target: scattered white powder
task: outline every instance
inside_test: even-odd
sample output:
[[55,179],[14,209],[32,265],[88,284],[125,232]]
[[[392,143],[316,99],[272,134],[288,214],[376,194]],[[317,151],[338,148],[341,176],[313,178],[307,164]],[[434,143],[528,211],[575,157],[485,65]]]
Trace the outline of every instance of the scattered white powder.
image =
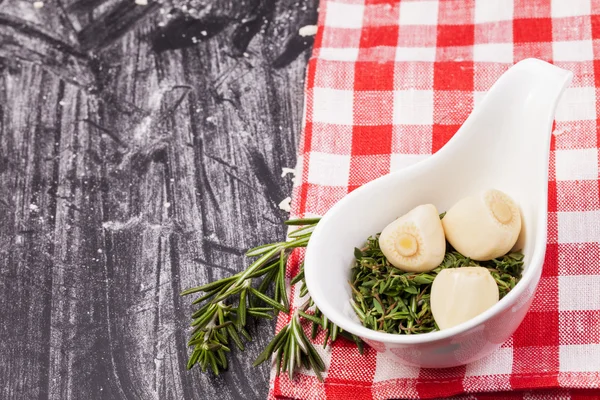
[[291,168],[283,167],[281,177],[285,177],[288,174],[292,174],[292,176],[295,176],[295,169]]
[[146,0],[135,0],[135,4],[140,5],[144,5],[142,6],[148,5],[148,1]]
[[307,36],[314,36],[317,32],[317,26],[315,25],[308,25],[301,27],[298,32],[300,36],[306,37]]
[[554,135],[557,136],[561,135],[567,132],[567,129],[563,129],[565,128],[561,129],[555,129],[553,132]]
[[33,7],[36,9],[39,9],[43,7],[44,5],[45,4],[41,1],[36,1],[33,3]]
[[291,210],[291,197],[288,196],[279,203],[278,207],[282,210],[288,212],[292,211]]

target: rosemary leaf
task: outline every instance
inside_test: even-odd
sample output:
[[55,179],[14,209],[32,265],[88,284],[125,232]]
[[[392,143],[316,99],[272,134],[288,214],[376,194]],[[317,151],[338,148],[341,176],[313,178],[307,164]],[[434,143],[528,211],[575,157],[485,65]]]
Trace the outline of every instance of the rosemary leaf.
[[252,341],[252,338],[248,332],[243,328],[241,328],[240,333],[247,339],[245,340]]
[[248,313],[251,317],[270,319],[269,320],[273,319],[273,315],[264,312],[252,311],[248,311]]
[[219,287],[215,289],[207,292],[205,295],[199,297],[192,302],[194,305],[202,302],[216,295],[221,289],[220,287]]
[[285,225],[293,226],[298,225],[315,225],[319,222],[320,218],[305,218],[303,219],[291,219],[284,222]]
[[232,276],[228,277],[197,287],[185,290],[180,294],[183,296],[190,294],[196,293],[201,291],[206,292],[211,291],[215,289],[219,289],[226,284],[235,280],[237,275]]
[[292,232],[287,236],[290,238],[297,238],[309,235],[314,231],[315,227],[316,226],[310,225],[308,225],[296,230]]
[[277,302],[263,293],[251,287],[249,287],[250,293],[252,294],[261,300],[279,310],[284,312],[288,312],[287,308],[280,303]]
[[321,324],[321,320],[313,315],[308,314],[302,311],[300,311],[298,312],[300,316],[311,321],[316,324],[319,325]]
[[286,325],[271,341],[263,351],[257,358],[252,365],[256,366],[260,364],[268,359],[272,356],[273,351],[275,351],[277,345],[281,340],[286,335],[288,327]]
[[286,267],[287,257],[282,249],[279,260],[279,271],[278,276],[280,295],[279,297],[283,302],[285,309],[289,309],[289,304],[287,292],[285,283]]
[[304,273],[303,262],[300,267],[300,270],[296,276],[290,281],[290,285],[294,285],[300,281],[304,279]]
[[246,325],[247,307],[247,298],[246,300],[247,293],[247,289],[245,289],[241,291],[239,300],[239,304],[237,309],[238,323],[238,328],[240,328]]
[[244,346],[234,326],[230,325],[228,326],[227,327],[227,332],[230,336],[238,348],[243,351],[244,350]]
[[281,243],[275,243],[271,244],[267,244],[255,247],[247,251],[246,254],[247,257],[252,257],[262,255],[271,251],[272,250],[281,246]]

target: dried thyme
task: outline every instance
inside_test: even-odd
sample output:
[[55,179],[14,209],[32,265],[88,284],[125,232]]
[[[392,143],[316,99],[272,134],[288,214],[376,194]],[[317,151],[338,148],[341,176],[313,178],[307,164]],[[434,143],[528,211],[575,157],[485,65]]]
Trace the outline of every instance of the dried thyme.
[[378,234],[368,239],[365,247],[354,251],[355,261],[350,282],[353,294],[352,306],[365,327],[378,331],[396,334],[414,334],[431,332],[438,330],[430,309],[430,296],[431,286],[435,277],[442,269],[472,266],[480,266],[488,269],[498,285],[501,299],[517,284],[521,276],[523,265],[523,255],[517,251],[487,262],[476,262],[458,253],[448,245],[444,259],[440,266],[433,270],[424,273],[404,272],[391,265],[379,247]]

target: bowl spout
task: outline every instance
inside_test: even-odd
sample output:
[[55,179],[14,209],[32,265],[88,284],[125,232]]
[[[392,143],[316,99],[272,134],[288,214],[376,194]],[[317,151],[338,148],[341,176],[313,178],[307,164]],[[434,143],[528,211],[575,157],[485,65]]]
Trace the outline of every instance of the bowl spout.
[[516,64],[501,76],[488,92],[482,101],[474,110],[453,138],[435,155],[440,163],[451,169],[455,176],[460,176],[463,183],[468,179],[473,187],[485,187],[486,181],[492,180],[497,187],[509,186],[514,189],[515,181],[522,181],[523,190],[530,192],[529,186],[533,183],[541,188],[547,185],[548,160],[552,124],[557,104],[572,78],[571,72],[537,59],[526,59]]

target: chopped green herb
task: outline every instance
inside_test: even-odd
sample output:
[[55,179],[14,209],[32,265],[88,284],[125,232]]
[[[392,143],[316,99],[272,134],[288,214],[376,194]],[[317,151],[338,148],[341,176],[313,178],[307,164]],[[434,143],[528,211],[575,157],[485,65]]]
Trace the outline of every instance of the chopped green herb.
[[448,244],[444,260],[438,267],[431,271],[419,273],[401,271],[389,263],[379,247],[379,234],[369,238],[364,248],[354,250],[355,261],[350,282],[353,295],[353,308],[364,325],[371,329],[388,333],[401,334],[412,334],[432,332],[438,330],[431,311],[429,302],[431,286],[435,277],[442,269],[472,266],[480,266],[488,269],[498,285],[501,299],[517,284],[521,276],[523,267],[523,255],[517,251],[490,261],[477,262],[460,254]]

